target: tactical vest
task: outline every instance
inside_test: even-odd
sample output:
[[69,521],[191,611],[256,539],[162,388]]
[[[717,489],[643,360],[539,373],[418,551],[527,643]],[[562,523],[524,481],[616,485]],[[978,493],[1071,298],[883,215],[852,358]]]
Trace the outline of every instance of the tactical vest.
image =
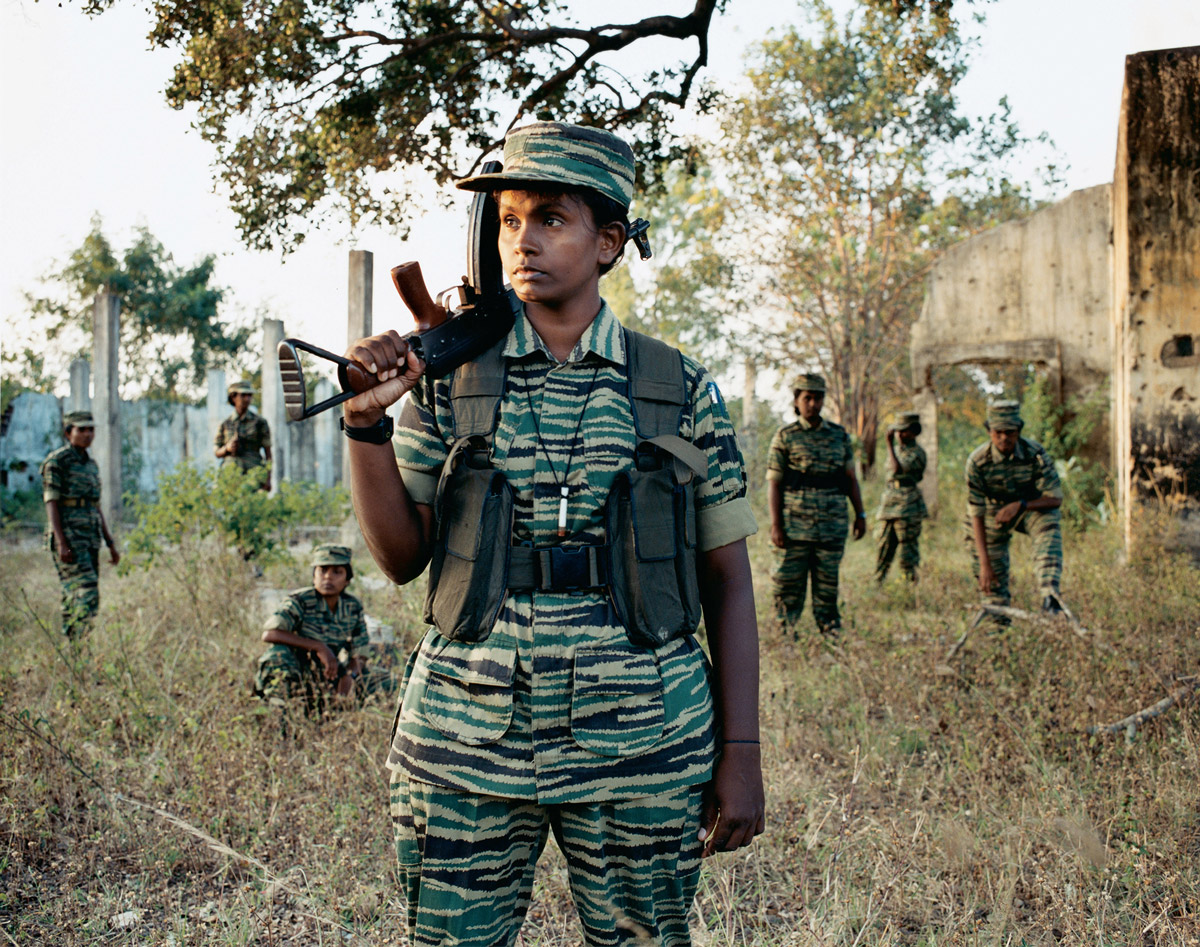
[[651,649],[695,631],[702,616],[696,571],[696,524],[693,478],[708,475],[706,454],[677,434],[688,402],[681,354],[666,344],[639,333],[623,329],[627,352],[626,381],[637,440],[631,469],[617,476],[605,506],[605,543],[597,545],[535,547],[513,544],[514,496],[506,475],[491,464],[492,444],[507,380],[502,341],[478,358],[458,368],[449,381],[454,440],[440,475],[434,504],[435,538],[424,617],[445,637],[471,642],[486,640],[509,590],[576,591],[605,590],[633,645]]

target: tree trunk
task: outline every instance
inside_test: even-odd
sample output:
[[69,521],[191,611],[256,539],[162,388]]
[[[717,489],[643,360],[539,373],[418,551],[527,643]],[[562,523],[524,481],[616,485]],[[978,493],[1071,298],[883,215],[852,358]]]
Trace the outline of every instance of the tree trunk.
[[757,378],[757,364],[751,355],[745,357],[744,376],[742,422],[739,438],[747,475],[746,490],[748,495],[754,488],[757,481],[759,455],[757,441],[757,411],[755,394]]

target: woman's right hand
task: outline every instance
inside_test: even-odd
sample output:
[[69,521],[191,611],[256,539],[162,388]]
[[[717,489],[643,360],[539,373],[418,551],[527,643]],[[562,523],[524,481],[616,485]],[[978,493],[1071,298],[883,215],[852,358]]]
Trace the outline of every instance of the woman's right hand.
[[385,333],[357,340],[345,351],[345,357],[361,365],[367,373],[376,377],[379,384],[344,403],[344,415],[346,424],[353,427],[369,426],[378,422],[388,408],[411,390],[424,372],[426,366],[416,356],[398,332],[391,330]]

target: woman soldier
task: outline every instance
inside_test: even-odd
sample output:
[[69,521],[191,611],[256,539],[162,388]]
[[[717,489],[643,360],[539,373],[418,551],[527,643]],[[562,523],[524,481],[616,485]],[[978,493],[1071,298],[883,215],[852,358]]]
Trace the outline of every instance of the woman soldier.
[[100,508],[101,485],[98,466],[88,453],[95,434],[93,415],[86,410],[64,414],[63,433],[67,443],[49,454],[42,463],[43,495],[47,513],[47,540],[62,586],[62,630],[70,638],[77,638],[90,631],[99,606],[98,576],[100,540],[108,547],[112,564],[118,564],[120,556]]
[[[395,332],[357,341],[346,353],[382,383],[344,406],[354,506],[368,546],[384,572],[400,584],[416,578],[432,561],[426,615],[433,624],[410,660],[389,759],[400,871],[407,898],[410,945],[501,946],[514,943],[530,900],[535,864],[551,829],[567,861],[572,891],[589,946],[646,941],[676,947],[689,944],[688,917],[703,853],[739,849],[764,829],[757,706],[757,628],[745,538],[756,530],[745,493],[742,459],[719,390],[703,368],[662,343],[624,329],[599,293],[599,279],[623,254],[634,178],[634,153],[624,141],[601,129],[539,122],[513,131],[505,141],[503,171],[460,181],[462,188],[492,192],[499,208],[499,257],[523,309],[506,339],[444,380],[422,378],[423,366]],[[393,453],[388,407],[409,391]],[[694,635],[702,609],[712,653],[712,671]]]

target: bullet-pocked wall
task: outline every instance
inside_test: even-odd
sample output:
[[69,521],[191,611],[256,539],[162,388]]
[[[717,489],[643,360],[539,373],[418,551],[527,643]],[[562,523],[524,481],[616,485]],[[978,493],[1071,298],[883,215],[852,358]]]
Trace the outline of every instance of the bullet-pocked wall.
[[1140,501],[1164,503],[1176,516],[1179,540],[1200,558],[1200,46],[1138,53],[1127,57],[1113,186],[1113,287],[1114,461],[1125,518],[1127,545],[1136,540],[1135,522]]
[[[1022,220],[1006,223],[952,247],[930,272],[923,312],[912,329],[911,350],[915,409],[921,414],[926,449],[936,452],[937,402],[932,386],[933,369],[940,365],[1034,363],[1045,369],[1060,400],[1087,393],[1106,382],[1111,366],[1110,327],[1112,306],[1110,261],[1111,185],[1104,184],[1076,192]],[[937,509],[937,477],[925,477],[922,484],[930,510]],[[1103,427],[1095,433],[1093,454],[1107,456],[1109,430]],[[935,469],[936,453],[930,453],[929,466]]]

